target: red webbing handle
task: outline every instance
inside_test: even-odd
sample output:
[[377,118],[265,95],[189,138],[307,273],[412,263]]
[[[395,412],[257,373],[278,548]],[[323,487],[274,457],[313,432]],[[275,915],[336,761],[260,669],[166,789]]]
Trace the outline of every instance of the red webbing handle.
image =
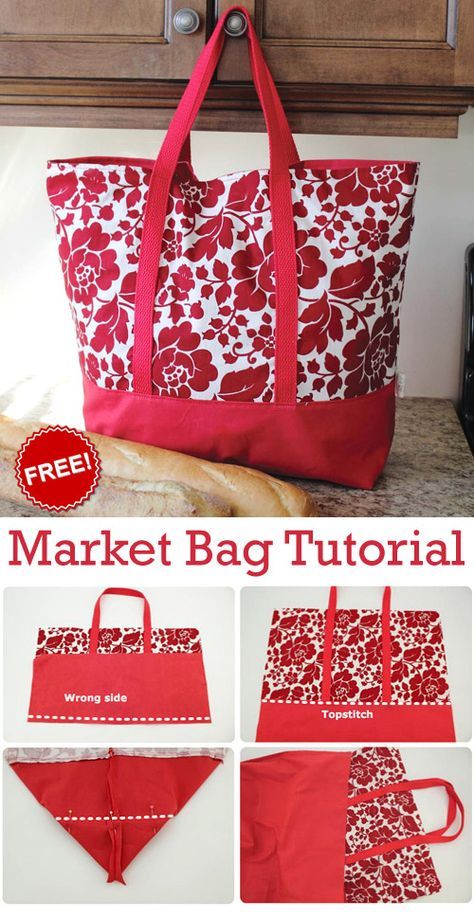
[[102,597],[109,595],[115,595],[140,598],[144,601],[143,622],[143,635],[144,653],[152,653],[151,640],[151,614],[149,602],[145,596],[141,591],[128,588],[112,587],[104,590],[97,599],[95,603],[90,635],[89,653],[93,654],[97,653],[100,623],[100,608]]
[[[446,821],[444,827],[425,833],[421,833],[401,839],[392,841],[346,856],[346,863],[351,864],[360,860],[420,844],[445,843],[455,840],[461,833],[464,827],[464,807],[452,784],[445,780],[437,778],[415,780],[407,780],[349,798],[349,806],[371,801],[388,794],[437,787],[445,788],[448,796],[448,804]],[[459,813],[460,824],[457,830],[448,834],[453,825]]]
[[391,603],[391,588],[387,586],[384,590],[381,615],[382,617],[382,701],[387,702],[391,702],[391,672],[392,668],[391,651],[391,638],[390,625]]
[[323,655],[322,683],[321,690],[322,701],[326,702],[330,700],[331,696],[332,674],[333,637],[337,604],[337,587],[331,587],[329,595],[328,608],[326,614]]

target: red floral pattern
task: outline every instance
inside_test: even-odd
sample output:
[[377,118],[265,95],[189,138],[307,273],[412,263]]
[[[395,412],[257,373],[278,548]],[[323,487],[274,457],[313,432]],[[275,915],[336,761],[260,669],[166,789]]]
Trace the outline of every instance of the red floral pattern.
[[[160,266],[160,283],[155,305],[154,328],[153,386],[155,394],[181,398],[256,401],[273,399],[275,331],[274,268],[268,174],[265,170],[233,174],[207,182],[199,182],[188,166],[180,164],[171,189]],[[302,163],[292,171],[296,251],[299,283],[298,401],[352,398],[380,389],[394,378],[399,330],[398,312],[402,293],[417,177],[416,165],[399,163],[323,168],[316,161]],[[48,192],[54,212],[66,290],[74,314],[82,366],[87,377],[104,388],[131,390],[135,284],[150,166],[131,160],[127,163],[59,162],[49,163]]]
[[[435,893],[442,888],[427,846],[422,844],[360,860],[345,866],[345,901],[352,903],[385,902],[398,903]],[[408,837],[424,832],[412,792],[407,792],[384,795],[373,801],[349,806],[347,814],[346,854],[353,854],[386,842]],[[349,782],[349,798],[405,779],[406,775],[400,752],[393,748],[374,747],[360,749],[352,755]]]
[[[286,609],[274,612],[269,638],[262,694],[262,701],[313,702],[321,701],[321,691],[325,622],[325,610],[303,609]],[[419,703],[450,703],[445,650],[439,613],[432,611],[392,611],[390,617],[392,669],[392,701],[402,704]],[[339,609],[336,613],[333,640],[331,702],[374,703],[382,701],[382,635],[380,610]]]
[[199,334],[193,332],[191,322],[184,322],[172,329],[166,328],[159,333],[156,351],[153,358],[152,373],[154,387],[159,394],[188,398],[193,394],[205,391],[211,381],[217,379],[217,369],[211,364],[211,355],[207,350],[200,348],[201,340]]
[[70,300],[88,307],[97,296],[99,290],[104,291],[108,290],[120,274],[114,250],[109,248],[110,236],[102,231],[99,223],[94,223],[83,229],[78,229],[74,232],[70,244],[68,239],[63,238],[59,248],[59,252],[63,265],[66,288]]
[[[74,627],[49,627],[39,629],[38,634],[36,656],[47,654],[86,654],[89,648],[90,630]],[[199,633],[195,628],[152,629],[152,651],[156,653],[200,653],[202,648]],[[143,630],[129,627],[99,629],[98,653],[104,654],[117,653],[141,653],[143,649]]]

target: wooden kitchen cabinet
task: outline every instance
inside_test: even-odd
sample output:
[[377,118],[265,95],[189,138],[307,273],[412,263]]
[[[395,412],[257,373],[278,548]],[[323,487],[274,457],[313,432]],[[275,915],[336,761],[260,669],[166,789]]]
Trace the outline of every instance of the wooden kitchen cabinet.
[[[437,136],[456,136],[459,116],[474,102],[474,0],[246,0],[273,74],[278,84],[293,130],[305,132],[362,133]],[[0,0],[0,123],[7,124],[166,127],[196,59],[219,14],[233,4],[229,0],[55,0]],[[250,79],[245,38],[228,38],[221,63],[195,127],[203,129],[262,130],[263,121]],[[198,14],[199,26],[190,34],[179,34],[173,26],[174,13],[188,5]]]
[[206,40],[206,0],[192,0],[192,6],[199,15],[201,26],[191,35],[181,35],[172,28],[173,14],[185,3],[150,0],[0,0],[0,75],[4,78],[23,78],[89,80],[185,80],[189,77],[196,59]]

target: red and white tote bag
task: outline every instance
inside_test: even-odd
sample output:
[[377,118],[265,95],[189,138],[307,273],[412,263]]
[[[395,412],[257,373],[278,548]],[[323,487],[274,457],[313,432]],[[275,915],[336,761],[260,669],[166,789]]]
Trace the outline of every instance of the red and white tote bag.
[[223,50],[225,12],[200,55],[156,160],[96,156],[49,162],[47,188],[54,215],[66,291],[75,321],[84,385],[84,413],[87,429],[221,461],[233,461],[279,473],[324,479],[362,488],[372,487],[385,463],[393,436],[399,315],[411,229],[418,163],[378,160],[301,160],[247,10],[245,14],[253,79],[265,118],[270,154],[270,169],[255,169],[200,181],[190,163],[190,131]]
[[[286,751],[243,762],[241,766],[241,897],[246,902],[402,902],[438,892],[442,888],[430,854],[429,844],[453,842],[461,833],[464,825],[464,807],[452,784],[441,778],[407,779],[400,752],[394,748],[373,747],[356,751]],[[425,833],[412,792],[437,787],[445,792],[448,803],[445,824],[438,829]]]
[[[150,605],[143,593],[137,590],[124,588],[107,588],[96,600],[90,631],[73,626],[39,629],[37,650],[33,666],[33,675],[28,720],[32,722],[145,723],[206,723],[211,721],[201,643],[198,631],[193,628],[152,628]],[[106,594],[142,598],[144,603],[143,628],[100,628],[101,600]]]
[[[224,751],[220,749],[101,748],[10,748],[5,751],[6,759],[18,777],[54,819],[107,873],[107,881],[125,883],[123,872],[157,834],[176,819],[183,808],[224,759]],[[183,865],[183,881],[187,873]]]
[[337,589],[331,587],[328,609],[286,609],[274,612],[268,645],[257,734],[257,741],[455,741],[455,735],[441,622],[439,612],[423,610],[395,610],[391,608],[391,589],[385,588],[381,610],[337,608]]

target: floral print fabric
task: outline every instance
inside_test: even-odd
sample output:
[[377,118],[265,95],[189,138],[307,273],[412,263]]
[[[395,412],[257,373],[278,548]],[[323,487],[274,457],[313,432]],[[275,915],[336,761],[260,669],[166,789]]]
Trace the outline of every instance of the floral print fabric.
[[[440,891],[441,886],[427,845],[419,844],[355,862],[345,866],[345,900],[352,903],[381,902],[397,903]],[[412,836],[424,831],[411,790],[402,793],[388,794],[372,801],[349,805],[347,817],[346,854],[350,855],[387,842]],[[359,794],[404,780],[406,776],[400,752],[394,748],[374,747],[360,749],[352,755],[349,782],[349,799]]]
[[[154,319],[153,391],[156,395],[185,399],[265,402],[273,399],[275,355],[275,309],[274,266],[268,172],[258,169],[200,183],[188,165],[181,163],[172,184],[163,241]],[[299,402],[350,398],[379,390],[394,378],[399,331],[399,313],[411,227],[418,167],[410,163],[374,163],[328,167],[305,161],[291,171],[299,290],[298,311],[298,373],[297,398]],[[144,211],[152,163],[140,160],[50,162],[48,174],[48,193],[54,212],[65,287],[74,317],[82,367],[86,378],[107,389],[131,390],[135,289]]]
[[[313,609],[287,609],[274,612],[269,638],[261,701],[268,702],[321,702],[321,690],[326,611]],[[390,615],[392,702],[403,704],[442,704],[450,702],[446,660],[440,618],[436,611],[392,611]],[[379,610],[337,609],[333,636],[330,702],[375,703],[382,701],[382,620]]]
[[29,747],[27,748],[7,748],[4,752],[4,757],[9,764],[20,763],[77,762],[87,760],[108,759],[111,755],[118,756],[124,756],[158,758],[168,758],[202,756],[207,756],[223,761],[226,754],[226,748],[155,748],[125,747],[93,748],[87,747],[75,748],[71,747],[63,748],[35,748]]
[[[45,629],[39,628],[38,635],[36,656],[47,654],[86,654],[89,649],[90,630],[79,628],[51,627]],[[156,653],[201,653],[201,643],[198,631],[194,628],[152,629],[151,638],[152,651]],[[97,651],[102,654],[143,653],[143,630],[134,628],[124,627],[120,628],[100,628]]]

